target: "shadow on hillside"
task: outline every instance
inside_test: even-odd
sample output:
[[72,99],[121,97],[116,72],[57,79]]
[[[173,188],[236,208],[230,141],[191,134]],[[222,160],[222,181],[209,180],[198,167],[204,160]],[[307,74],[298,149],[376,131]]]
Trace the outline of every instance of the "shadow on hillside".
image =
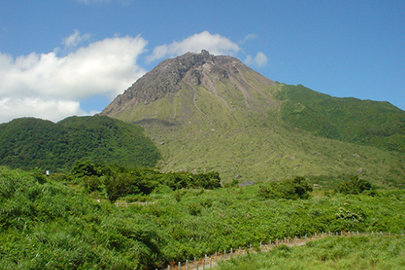
[[172,122],[166,121],[168,120],[156,119],[144,119],[137,121],[133,122],[133,124],[140,125],[140,126],[151,125],[162,125],[167,127],[176,126],[177,124]]

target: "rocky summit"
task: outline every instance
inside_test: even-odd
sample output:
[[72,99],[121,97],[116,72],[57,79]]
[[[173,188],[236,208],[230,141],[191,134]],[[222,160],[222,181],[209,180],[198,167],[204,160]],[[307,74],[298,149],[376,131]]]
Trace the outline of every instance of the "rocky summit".
[[[243,107],[254,106],[256,100],[252,91],[256,92],[264,98],[268,102],[267,106],[275,103],[270,101],[272,98],[261,91],[260,88],[272,86],[274,82],[259,74],[250,69],[239,60],[233,57],[227,56],[216,56],[209,54],[207,50],[202,50],[200,54],[192,53],[187,53],[176,58],[166,60],[162,62],[150,72],[146,74],[138,80],[121,95],[120,95],[109,105],[103,110],[102,114],[120,118],[120,115],[124,114],[128,115],[128,110],[136,110],[140,106],[148,105],[160,99],[165,98],[171,100],[184,88],[191,90],[192,94],[189,97],[196,112],[206,115],[198,105],[198,97],[202,95],[201,90],[209,92],[215,98],[220,100],[231,113],[237,104]],[[143,120],[135,113],[125,120],[132,120],[136,121]],[[173,110],[173,114],[163,117],[170,121],[176,121],[176,115]],[[251,75],[255,76],[253,85],[249,79]],[[231,86],[231,89],[224,90],[227,86]],[[261,83],[259,89],[255,84]],[[229,96],[229,94],[233,95],[236,99]],[[244,102],[240,104],[239,99]],[[151,119],[156,119],[156,117],[151,117]],[[233,93],[225,93],[231,91]]]
[[[103,110],[101,114],[143,126],[146,133],[158,147],[163,157],[158,166],[165,171],[177,171],[182,170],[194,172],[219,171],[225,183],[234,180],[241,182],[252,181],[256,182],[283,179],[295,176],[307,176],[316,179],[327,179],[331,176],[354,175],[360,172],[363,177],[380,184],[395,185],[402,183],[405,175],[404,154],[399,150],[405,131],[404,124],[404,112],[389,104],[351,99],[340,99],[316,92],[300,85],[292,86],[273,81],[251,69],[234,57],[213,55],[204,50],[199,53],[187,53],[181,56],[163,61],[137,81]],[[388,152],[384,143],[396,146]],[[385,127],[376,125],[380,123],[390,123]],[[385,176],[390,174],[390,180]]]

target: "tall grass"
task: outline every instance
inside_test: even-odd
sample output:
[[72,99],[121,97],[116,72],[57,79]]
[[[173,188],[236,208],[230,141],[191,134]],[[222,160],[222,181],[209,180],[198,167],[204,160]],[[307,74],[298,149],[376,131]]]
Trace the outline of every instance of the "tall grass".
[[304,246],[296,247],[279,246],[268,252],[237,257],[228,261],[224,261],[220,262],[216,270],[242,270],[299,269],[311,269],[315,270],[336,269],[349,269],[353,270],[362,269],[405,269],[405,240],[403,236],[392,236],[370,235],[368,236],[338,237],[330,237],[310,242]]

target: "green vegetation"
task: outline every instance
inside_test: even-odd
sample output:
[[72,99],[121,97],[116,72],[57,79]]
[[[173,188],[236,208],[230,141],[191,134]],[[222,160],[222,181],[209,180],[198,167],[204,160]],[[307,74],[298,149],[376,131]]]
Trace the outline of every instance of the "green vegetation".
[[353,98],[337,98],[311,90],[302,86],[285,85],[280,92],[278,92],[277,98],[283,101],[282,110],[282,119],[292,127],[302,129],[310,132],[315,135],[347,142],[377,147],[385,150],[405,152],[405,112],[387,102],[379,102],[367,100],[361,100]]
[[84,159],[111,164],[118,164],[131,167],[154,166],[160,157],[160,154],[150,139],[145,136],[141,127],[103,116],[94,116],[92,117],[70,117],[55,124],[49,121],[31,118],[17,119],[5,124],[0,124],[0,164],[14,168],[31,169],[37,167],[47,171],[68,170],[76,160]]
[[[401,190],[376,190],[374,197],[366,194],[350,195],[337,194],[324,196],[322,191],[313,191],[311,197],[306,199],[267,199],[257,193],[260,186],[255,186],[208,189],[182,188],[170,180],[168,186],[161,182],[150,192],[137,192],[117,198],[117,202],[148,201],[156,203],[145,205],[132,204],[127,207],[116,207],[108,201],[108,194],[104,194],[99,181],[109,172],[104,166],[86,162],[78,162],[70,174],[66,175],[55,174],[45,177],[37,171],[27,172],[0,167],[0,268],[5,269],[154,269],[226,249],[287,237],[309,235],[326,231],[336,232],[345,231],[382,231],[396,233],[405,233],[405,192]],[[129,169],[114,168],[116,172],[130,176],[137,171]],[[154,177],[148,180],[146,176],[141,179],[146,184],[155,181]],[[400,254],[400,246],[392,246],[394,254]],[[185,179],[179,176],[168,179]],[[336,245],[346,245],[341,241]]]
[[269,252],[237,257],[228,261],[220,262],[216,270],[233,270],[282,269],[311,269],[315,270],[342,269],[350,269],[354,270],[367,269],[404,269],[405,261],[405,242],[403,236],[383,236],[378,234],[369,236],[337,237],[327,237],[327,238],[309,242],[305,246],[297,247],[288,247],[284,245],[278,246]]
[[[174,94],[156,100],[146,105],[140,103],[135,106],[128,106],[128,110],[120,110],[120,115],[112,115],[126,122],[142,124],[146,133],[156,145],[162,155],[157,165],[159,169],[166,172],[175,171],[189,171],[193,172],[218,171],[225,183],[231,183],[238,174],[240,182],[253,181],[258,183],[282,180],[302,176],[312,179],[316,177],[322,181],[318,183],[325,188],[333,188],[330,182],[337,178],[360,174],[360,177],[380,187],[399,187],[404,186],[405,152],[389,151],[369,145],[354,144],[319,136],[294,125],[286,124],[282,116],[283,103],[289,100],[277,100],[274,96],[281,95],[285,89],[283,84],[265,85],[258,80],[254,80],[254,85],[260,92],[253,93],[253,88],[246,89],[251,95],[247,105],[242,92],[227,79],[215,82],[219,97],[201,86],[194,87],[184,84],[180,84],[181,89]],[[314,129],[321,129],[321,126],[314,123]],[[245,73],[246,79],[253,74]],[[312,121],[310,117],[302,121]],[[382,106],[386,103],[375,103]]]
[[369,192],[369,194],[375,194],[375,189],[376,187],[366,180],[362,179],[361,179],[357,176],[352,176],[350,180],[341,182],[338,186],[337,185],[336,191],[344,194],[359,194],[365,192]]
[[305,199],[309,198],[309,192],[313,191],[312,185],[303,177],[298,176],[291,180],[286,180],[279,182],[270,182],[265,185],[260,185],[258,190],[258,194],[264,198],[273,199],[283,198],[288,199]]
[[219,188],[221,179],[217,172],[213,172],[193,174],[188,172],[178,172],[162,173],[156,170],[145,168],[137,169],[122,167],[113,167],[87,161],[77,161],[70,172],[66,177],[67,180],[75,179],[76,183],[81,183],[87,192],[95,192],[103,194],[112,202],[115,202],[118,198],[138,194],[147,195],[151,193],[162,186],[174,190],[194,188],[211,189]]

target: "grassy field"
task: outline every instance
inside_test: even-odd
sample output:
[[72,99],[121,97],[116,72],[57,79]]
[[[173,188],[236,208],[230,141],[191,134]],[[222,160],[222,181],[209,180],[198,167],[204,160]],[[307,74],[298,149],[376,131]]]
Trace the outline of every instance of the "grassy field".
[[[258,186],[220,188],[215,190],[193,189],[182,189],[174,191],[167,186],[161,185],[148,195],[134,194],[119,198],[117,202],[152,201],[156,203],[147,205],[130,205],[126,207],[116,207],[107,200],[107,196],[101,191],[89,193],[80,179],[46,178],[37,172],[27,172],[0,167],[0,269],[153,269],[167,267],[167,265],[221,251],[248,245],[258,246],[260,242],[298,236],[311,235],[325,231],[337,232],[344,231],[356,231],[365,232],[380,231],[396,233],[405,233],[405,192],[401,190],[378,190],[374,196],[364,194],[356,195],[347,195],[327,193],[318,190],[309,199],[265,199],[258,194]],[[330,242],[329,246],[338,249],[346,243],[342,242]],[[403,252],[402,246],[393,246],[392,250]]]
[[323,270],[328,269],[348,269],[352,270],[369,269],[405,269],[405,239],[402,235],[394,236],[378,235],[343,237],[331,237],[309,242],[305,246],[293,247],[288,247],[284,245],[278,246],[269,252],[265,252],[236,257],[230,260],[220,262],[218,267],[213,268],[216,270],[246,270],[299,269]]

